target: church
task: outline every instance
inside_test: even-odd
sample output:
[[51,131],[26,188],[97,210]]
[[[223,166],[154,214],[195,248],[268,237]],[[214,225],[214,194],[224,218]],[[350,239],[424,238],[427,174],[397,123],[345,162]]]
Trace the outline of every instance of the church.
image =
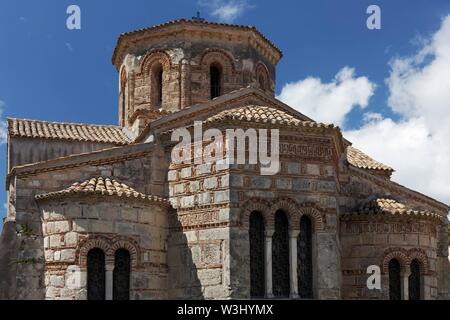
[[[7,214],[0,240],[0,299],[99,300],[190,299],[445,299],[449,299],[448,218],[449,206],[390,180],[394,170],[352,146],[337,126],[317,122],[275,98],[276,67],[282,56],[281,50],[254,27],[210,22],[199,19],[181,19],[119,35],[111,61],[118,73],[118,125],[101,125],[9,118],[7,153]],[[173,161],[171,134],[180,127],[192,133],[195,120],[206,130],[249,129],[279,129],[279,171],[273,175],[261,175],[260,164],[182,163]],[[379,271],[381,288],[368,288],[368,267]]]

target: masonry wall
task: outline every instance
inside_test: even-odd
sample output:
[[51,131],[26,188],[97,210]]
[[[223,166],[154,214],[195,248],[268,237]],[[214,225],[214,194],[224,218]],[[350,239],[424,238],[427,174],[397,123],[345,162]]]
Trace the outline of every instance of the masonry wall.
[[[164,195],[164,184],[166,172],[163,167],[165,161],[160,161],[160,154],[156,151],[136,158],[105,164],[89,165],[77,166],[73,168],[63,168],[59,170],[12,177],[10,189],[8,220],[14,221],[17,234],[13,237],[19,250],[5,257],[6,262],[14,264],[7,276],[16,283],[14,295],[17,299],[41,299],[45,298],[44,251],[44,242],[42,226],[42,213],[35,199],[35,195],[64,189],[76,182],[81,182],[98,176],[112,177],[132,187],[139,192],[160,196]],[[151,166],[152,162],[160,165]],[[6,291],[11,289],[5,287]]]
[[9,155],[7,172],[9,172],[13,167],[21,165],[39,162],[75,154],[85,153],[99,150],[114,147],[114,145],[109,144],[88,142],[74,141],[63,141],[48,139],[18,138],[10,138],[8,154]]
[[[117,249],[126,249],[130,253],[131,259],[130,290],[130,299],[134,300],[149,299],[167,299],[167,237],[168,233],[167,224],[167,209],[144,201],[114,197],[89,195],[86,197],[66,198],[51,200],[40,200],[40,207],[43,220],[42,226],[45,262],[45,299],[58,299],[81,300],[87,299],[87,255],[90,249],[99,248],[104,251],[106,258],[106,270],[111,273],[114,269],[114,254]],[[112,278],[107,276],[107,293],[112,294]]]

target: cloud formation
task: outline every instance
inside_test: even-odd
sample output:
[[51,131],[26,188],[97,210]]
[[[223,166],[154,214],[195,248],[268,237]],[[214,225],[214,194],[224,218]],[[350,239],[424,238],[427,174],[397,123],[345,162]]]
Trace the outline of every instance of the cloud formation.
[[281,93],[277,98],[317,121],[328,123],[334,123],[340,126],[344,125],[346,115],[355,107],[365,108],[369,103],[370,98],[374,93],[376,86],[366,77],[355,77],[355,69],[344,66],[336,75],[332,81],[328,83],[324,83],[318,78],[311,77],[292,83],[286,84],[282,89]]
[[394,178],[401,183],[444,201],[450,204],[450,53],[450,14],[443,21],[439,30],[422,44],[419,50],[413,56],[397,58],[391,61],[390,77],[385,81],[389,89],[389,96],[388,103],[392,110],[401,116],[401,120],[396,122],[389,118],[385,118],[380,115],[367,121],[360,129],[344,133],[356,146],[362,148],[371,155],[397,169]]
[[[361,149],[376,159],[396,169],[393,179],[406,186],[424,193],[450,204],[450,40],[450,15],[443,19],[440,29],[427,39],[422,39],[416,53],[407,57],[397,57],[390,62],[389,77],[385,80],[389,95],[387,104],[395,114],[399,115],[398,121],[378,113],[366,112],[360,128],[352,130],[344,131],[344,136],[352,142],[354,146]],[[356,107],[365,108],[374,92],[375,86],[367,77],[355,77],[353,68],[344,67],[330,83],[323,83],[321,79],[312,77],[284,86],[278,98],[316,120],[343,125],[349,112]]]
[[0,144],[5,144],[7,141],[7,126],[6,122],[3,118],[2,115],[6,106],[6,105],[1,99],[0,102]]
[[216,18],[221,22],[232,23],[243,14],[246,10],[250,8],[246,0],[199,0],[198,3],[200,6],[204,7],[208,10],[210,15]]

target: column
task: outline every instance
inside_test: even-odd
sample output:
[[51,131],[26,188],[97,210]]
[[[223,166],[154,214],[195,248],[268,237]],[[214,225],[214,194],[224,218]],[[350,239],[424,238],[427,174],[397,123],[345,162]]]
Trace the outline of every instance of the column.
[[266,230],[265,233],[265,255],[266,285],[266,298],[270,299],[274,297],[273,295],[272,276],[272,239],[274,231],[275,230]]
[[405,300],[409,300],[409,277],[411,273],[408,266],[405,267],[409,269],[407,270],[405,270],[402,275],[402,299]]
[[105,289],[105,300],[113,300],[113,275],[114,265],[107,264],[105,268],[106,272],[105,278],[106,277],[105,282],[106,280]]
[[289,237],[290,259],[290,298],[293,299],[297,299],[298,297],[298,285],[297,268],[298,264],[297,259],[297,241],[300,231],[301,230],[290,230],[289,233]]

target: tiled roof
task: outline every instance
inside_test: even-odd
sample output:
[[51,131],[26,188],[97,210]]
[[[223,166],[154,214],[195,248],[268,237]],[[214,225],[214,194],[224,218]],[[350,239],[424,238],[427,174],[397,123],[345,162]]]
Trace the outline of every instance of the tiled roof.
[[146,195],[137,191],[125,184],[119,182],[113,178],[103,177],[96,178],[93,178],[80,183],[75,183],[68,188],[59,191],[42,194],[36,196],[37,200],[56,198],[73,195],[90,195],[113,196],[127,198],[131,198],[150,201],[151,202],[160,203],[160,204],[168,207],[169,203],[166,199],[159,197],[150,195]]
[[12,118],[14,119],[8,119],[8,132],[11,137],[23,137],[30,138],[53,139],[80,141],[85,141],[103,143],[108,143],[116,145],[125,145],[131,142],[130,140],[120,127],[116,126],[98,125],[71,123],[53,122]]
[[213,26],[228,27],[236,29],[252,31],[258,35],[271,46],[279,53],[280,57],[283,55],[282,51],[270,40],[263,34],[254,26],[248,26],[233,24],[220,23],[203,20],[181,19],[176,19],[160,24],[145,28],[138,29],[133,31],[127,32],[120,34],[116,47],[113,54],[112,60],[114,64],[118,51],[118,47],[120,42],[123,38],[128,36],[146,32],[147,31],[159,29],[170,26],[179,24],[198,25],[206,25]]
[[394,169],[375,160],[368,156],[358,149],[351,146],[347,147],[347,158],[349,163],[357,168],[373,170],[382,170],[390,172],[394,172]]
[[230,121],[243,121],[259,123],[264,123],[302,127],[311,127],[334,128],[334,124],[325,124],[312,121],[307,121],[301,120],[281,110],[272,107],[252,105],[246,105],[248,106],[239,107],[223,111],[207,119],[206,122],[213,122],[229,120]]
[[399,202],[393,199],[387,198],[376,198],[365,203],[361,205],[352,212],[349,212],[350,215],[362,215],[387,214],[395,215],[412,216],[421,217],[442,219],[442,217],[436,213],[425,210],[416,210],[407,205]]

